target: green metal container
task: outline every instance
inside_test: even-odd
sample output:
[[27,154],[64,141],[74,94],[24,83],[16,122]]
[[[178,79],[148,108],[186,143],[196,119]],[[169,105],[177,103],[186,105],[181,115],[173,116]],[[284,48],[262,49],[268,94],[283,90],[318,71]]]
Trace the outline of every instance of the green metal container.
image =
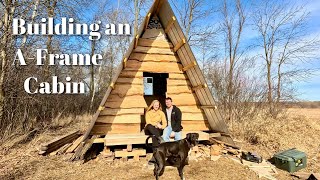
[[285,170],[291,173],[294,172],[295,172],[306,167],[307,161],[306,154],[303,152],[299,151],[294,148],[275,154],[274,156],[275,164],[277,168]]

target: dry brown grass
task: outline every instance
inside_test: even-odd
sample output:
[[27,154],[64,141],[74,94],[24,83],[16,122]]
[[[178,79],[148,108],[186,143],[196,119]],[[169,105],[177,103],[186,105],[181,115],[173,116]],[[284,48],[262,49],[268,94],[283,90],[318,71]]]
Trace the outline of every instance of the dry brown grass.
[[[145,168],[146,158],[139,162],[122,162],[116,161],[112,163],[107,162],[103,159],[93,160],[81,165],[77,162],[66,162],[67,156],[40,156],[37,154],[39,145],[52,139],[76,129],[85,130],[92,116],[86,115],[87,116],[70,117],[63,119],[57,119],[51,126],[39,131],[30,141],[15,141],[23,136],[16,136],[0,145],[0,179],[153,179],[152,170]],[[235,124],[231,130],[235,138],[243,142],[239,144],[243,149],[250,151],[255,151],[264,158],[269,158],[276,152],[295,147],[307,153],[308,157],[308,167],[302,171],[311,172],[319,172],[320,168],[320,156],[316,157],[316,153],[319,153],[320,137],[319,133],[320,131],[320,109],[288,109],[289,115],[285,116],[276,120],[259,118],[241,123]],[[227,158],[222,158],[215,162],[207,160],[203,160],[198,162],[192,161],[190,165],[185,168],[186,179],[258,179],[256,175],[251,171]],[[160,179],[179,179],[176,169],[166,169],[164,176]],[[293,179],[287,172],[279,170],[278,179]],[[14,141],[19,143],[12,144]]]
[[269,158],[273,156],[274,153],[291,148],[296,148],[307,153],[308,159],[308,166],[306,170],[312,172],[316,172],[320,170],[320,157],[318,156],[320,153],[320,109],[300,109],[296,108],[294,109],[288,109],[287,114],[277,119],[268,119],[258,118],[251,121],[236,124],[232,130],[233,136],[242,141],[242,146],[246,149],[258,152],[260,154],[265,158]]

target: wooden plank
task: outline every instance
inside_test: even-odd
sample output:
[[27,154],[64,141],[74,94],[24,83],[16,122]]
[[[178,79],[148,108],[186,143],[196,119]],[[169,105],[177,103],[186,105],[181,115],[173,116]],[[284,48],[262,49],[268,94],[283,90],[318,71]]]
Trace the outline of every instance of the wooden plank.
[[144,27],[144,31],[147,27],[151,16],[151,12],[149,12],[146,17]]
[[79,130],[78,130],[67,134],[61,137],[56,138],[53,140],[47,143],[41,145],[40,148],[41,151],[45,151],[46,152],[41,154],[44,155],[45,155],[50,153],[58,149],[62,146],[73,141],[74,140],[79,137]]
[[[200,107],[196,106],[178,106],[179,109],[184,113],[203,113],[203,111]],[[175,104],[175,101],[173,101],[173,104]]]
[[187,93],[182,93],[177,95],[173,94],[166,94],[170,97],[171,97],[174,103],[174,104],[179,105],[194,105],[199,104],[199,100],[198,99],[194,93],[193,94]]
[[117,84],[116,83],[115,88],[111,93],[111,95],[116,95],[120,97],[122,97],[132,95],[139,95],[143,94],[143,87],[142,85],[130,84]]
[[194,91],[199,90],[203,88],[206,88],[207,86],[207,84],[202,84],[204,85],[199,85],[195,87],[192,87],[193,92]]
[[127,146],[127,150],[128,152],[132,152],[133,148],[132,150],[132,144],[128,144]]
[[141,61],[147,61],[164,62],[179,62],[179,60],[176,56],[172,55],[158,54],[152,54],[140,53],[136,52],[138,53],[133,53],[131,54],[129,59]]
[[121,78],[119,77],[116,82],[116,84],[130,84],[128,85],[132,84],[137,85],[142,85],[143,83],[143,78]]
[[136,49],[138,45],[139,37],[141,35],[136,35],[135,39],[134,40],[134,49]]
[[172,51],[177,52],[186,42],[185,38],[182,38],[180,42],[179,40],[179,44],[178,42],[174,47],[174,50]]
[[137,124],[112,124],[98,125],[94,125],[91,132],[92,135],[98,135],[115,134],[119,134],[134,133],[138,133],[141,131],[140,126],[141,126],[140,123],[135,123]]
[[120,97],[116,95],[111,94],[108,99],[105,105],[103,106],[110,108],[146,108],[147,106],[147,105],[143,96],[139,95],[134,95],[130,96]]
[[70,153],[75,152],[73,151],[77,148],[81,141],[83,137],[83,135],[79,137],[77,137],[79,138],[75,140],[72,144],[66,151],[66,153]]
[[[191,86],[191,84],[189,80],[181,80],[171,79],[167,79],[167,86]],[[175,91],[168,91],[166,91],[170,93]]]
[[141,77],[142,79],[143,75],[143,71],[133,70],[128,70],[127,69],[123,70],[120,74],[119,77],[124,78],[139,78]]
[[209,105],[205,105],[207,106],[200,106],[202,110],[203,109],[217,109],[217,106]]
[[147,47],[151,47],[166,48],[171,48],[173,47],[172,43],[169,42],[164,40],[158,40],[148,39],[140,38],[138,42],[138,46]]
[[114,116],[108,115],[99,116],[96,121],[96,123],[111,123],[115,124],[124,123],[141,123],[141,115],[139,114],[126,114],[124,115],[118,115]]
[[190,86],[182,86],[170,85],[172,86],[167,86],[167,92],[170,92],[170,94],[174,94],[187,93],[192,93],[192,90]]
[[109,108],[107,108],[102,111],[101,110],[100,116],[107,115],[123,115],[134,114],[138,114],[143,115],[144,113],[144,108],[117,108],[113,109]]
[[176,20],[175,16],[172,16],[171,20],[170,20],[165,29],[165,33],[169,33],[168,32],[174,24],[176,21]]
[[137,46],[134,51],[135,53],[139,52],[138,53],[156,54],[172,55],[174,55],[174,53],[171,49],[161,48],[151,47],[151,48],[149,47]]
[[201,112],[202,113],[192,113],[182,112],[182,119],[183,121],[187,121],[200,120],[200,121],[207,120],[207,118],[205,114]]
[[[125,69],[127,70],[123,70],[119,76],[119,77],[124,78],[143,78],[143,71],[135,70],[129,70]],[[169,79],[184,80],[188,80],[188,78],[185,74],[181,74],[183,73],[181,72],[177,73],[170,73],[169,75]],[[116,89],[116,86],[115,87]]]
[[159,12],[162,5],[164,1],[165,0],[160,0],[156,10],[155,9],[155,13],[157,16]]
[[125,59],[124,57],[123,64],[123,68],[127,67],[126,66],[126,63],[128,59],[127,56]]
[[[182,70],[182,65],[178,63],[170,62],[141,62],[134,60],[128,60],[126,69],[131,70],[137,70],[146,72],[165,73],[183,73]],[[167,68],[164,68],[165,67]]]
[[193,61],[193,63],[191,63],[183,67],[183,71],[186,71],[196,66],[197,65],[196,61]]
[[208,121],[182,121],[183,130],[188,131],[192,131],[190,130],[197,131],[209,131],[211,129]]

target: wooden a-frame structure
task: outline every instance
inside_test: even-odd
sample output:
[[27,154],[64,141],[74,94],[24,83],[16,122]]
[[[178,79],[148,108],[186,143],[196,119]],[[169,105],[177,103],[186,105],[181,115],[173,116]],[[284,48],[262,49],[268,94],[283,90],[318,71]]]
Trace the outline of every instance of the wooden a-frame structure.
[[184,34],[167,0],[155,0],[126,53],[120,66],[111,83],[82,140],[83,143],[92,135],[129,134],[140,133],[144,126],[143,119],[145,108],[147,107],[146,96],[144,96],[144,79],[145,73],[162,73],[167,74],[165,86],[166,96],[173,98],[173,103],[179,107],[183,113],[182,120],[183,131],[203,131],[220,132],[222,136],[221,140],[230,144],[234,144],[228,132],[227,126],[222,117],[210,91]]

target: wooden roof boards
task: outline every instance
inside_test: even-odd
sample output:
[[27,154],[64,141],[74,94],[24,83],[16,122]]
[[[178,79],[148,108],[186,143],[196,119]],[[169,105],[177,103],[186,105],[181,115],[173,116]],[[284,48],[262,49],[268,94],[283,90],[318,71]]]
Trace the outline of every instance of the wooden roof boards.
[[[119,134],[128,132],[132,128],[140,128],[139,123],[136,119],[129,122],[125,120],[130,116],[138,116],[142,113],[141,109],[147,105],[139,102],[136,107],[137,99],[143,97],[142,86],[143,72],[166,72],[171,74],[168,80],[168,96],[171,96],[184,113],[184,121],[181,123],[187,127],[185,130],[190,130],[191,124],[198,130],[211,130],[225,134],[229,134],[226,124],[222,118],[204,77],[200,69],[183,32],[177,21],[173,12],[167,0],[155,0],[155,1],[140,27],[137,34],[131,43],[124,58],[112,80],[112,85],[108,89],[84,136],[82,141],[86,140],[90,134],[102,134],[107,130],[113,130]],[[233,144],[231,137],[223,137],[220,140]],[[129,124],[123,129],[116,129],[120,127],[121,123]],[[108,107],[114,108],[108,112]],[[197,112],[197,114],[187,113],[189,112]],[[134,109],[139,109],[136,114]],[[159,20],[160,24],[153,22],[158,22]]]

